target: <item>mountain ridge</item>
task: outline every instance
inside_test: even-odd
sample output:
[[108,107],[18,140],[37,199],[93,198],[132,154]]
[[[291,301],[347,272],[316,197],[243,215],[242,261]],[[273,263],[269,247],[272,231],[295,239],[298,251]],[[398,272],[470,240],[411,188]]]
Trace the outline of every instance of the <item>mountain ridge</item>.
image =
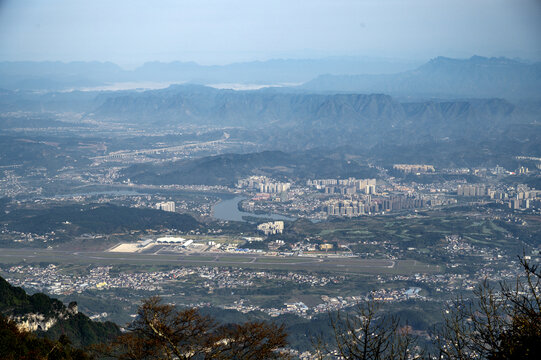
[[336,73],[341,69],[351,72],[389,73],[411,69],[419,64],[415,61],[384,59],[374,59],[358,57],[329,57],[317,59],[271,59],[263,61],[250,61],[219,65],[204,65],[189,61],[175,61],[167,62],[153,61],[147,62],[132,70],[126,70],[111,62],[71,62],[47,61],[41,62],[19,61],[10,61],[0,62],[0,88],[17,89],[25,89],[58,90],[67,88],[96,86],[119,82],[141,81],[194,82],[205,84],[218,83],[258,83],[263,84],[292,83],[303,83],[323,73]]
[[323,92],[381,92],[395,96],[412,97],[433,97],[456,98],[466,97],[475,98],[500,97],[511,99],[519,99],[524,98],[537,99],[541,97],[541,62],[528,63],[502,57],[496,58],[489,58],[478,56],[473,56],[468,59],[455,59],[444,57],[439,57],[432,59],[418,68],[400,73],[385,75],[368,75],[364,74],[354,75],[336,75],[328,74],[322,75],[300,86],[301,89]]
[[223,65],[201,65],[194,62],[175,61],[171,62],[148,62],[132,70],[126,70],[111,62],[0,62],[0,88],[12,90],[59,90],[100,87],[116,83],[139,82],[218,84],[228,83],[291,86],[303,90],[323,92],[344,92],[385,93],[395,96],[431,98],[436,97],[452,98],[469,97],[500,97],[512,99],[529,98],[540,98],[541,62],[531,62],[503,57],[489,58],[475,55],[466,59],[458,59],[440,56],[423,63],[348,57],[313,59],[274,59],[263,61],[242,62]]
[[[176,86],[168,89],[109,96],[97,107],[92,116],[107,119],[164,127],[192,123],[203,125],[242,127],[253,130],[259,129],[266,132],[270,137],[285,136],[290,132],[301,136],[296,139],[300,145],[304,137],[313,134],[320,141],[335,141],[346,144],[356,143],[361,136],[366,146],[372,146],[385,140],[400,143],[449,137],[476,137],[482,129],[483,136],[503,132],[511,124],[534,121],[537,113],[532,109],[529,114],[523,112],[515,105],[503,99],[434,100],[415,102],[400,102],[386,94],[334,94],[263,91],[237,91],[188,86]],[[467,128],[477,132],[464,132]]]

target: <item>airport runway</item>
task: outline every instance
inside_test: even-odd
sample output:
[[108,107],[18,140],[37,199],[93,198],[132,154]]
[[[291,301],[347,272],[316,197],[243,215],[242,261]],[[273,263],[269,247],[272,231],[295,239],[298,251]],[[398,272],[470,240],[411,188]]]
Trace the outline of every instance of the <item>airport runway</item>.
[[202,253],[180,254],[162,253],[152,254],[130,253],[119,253],[92,251],[75,251],[52,249],[0,249],[0,261],[3,265],[19,263],[52,263],[59,264],[118,265],[122,264],[135,265],[211,266],[219,266],[284,270],[303,270],[307,271],[364,273],[371,274],[387,273],[400,274],[435,272],[441,272],[440,267],[420,263],[414,260],[364,259],[349,257],[321,257],[265,256],[257,254]]

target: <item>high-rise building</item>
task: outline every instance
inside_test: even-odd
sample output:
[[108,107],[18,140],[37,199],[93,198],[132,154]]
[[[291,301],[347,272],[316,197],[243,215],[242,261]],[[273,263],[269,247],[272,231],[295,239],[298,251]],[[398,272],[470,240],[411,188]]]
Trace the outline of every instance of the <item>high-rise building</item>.
[[473,185],[459,185],[457,189],[457,195],[460,196],[483,196],[487,195],[487,189],[482,185],[475,186]]
[[366,194],[374,194],[376,193],[375,186],[376,185],[369,184],[368,186],[367,184],[365,190]]
[[514,209],[520,209],[520,200],[518,199],[511,199],[509,203],[509,208]]
[[257,230],[264,232],[265,235],[282,233],[284,229],[284,222],[282,221],[273,221],[275,222],[271,222],[263,223],[257,226]]
[[168,202],[161,202],[156,204],[156,208],[159,210],[161,210],[171,212],[175,212],[175,202],[171,201],[166,201]]

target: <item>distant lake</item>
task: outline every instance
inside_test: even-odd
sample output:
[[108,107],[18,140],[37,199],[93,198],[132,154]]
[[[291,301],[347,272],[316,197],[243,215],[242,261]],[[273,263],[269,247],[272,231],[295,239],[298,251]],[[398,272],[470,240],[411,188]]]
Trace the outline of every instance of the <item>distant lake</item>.
[[296,219],[276,214],[256,214],[248,212],[240,211],[238,208],[238,203],[248,198],[240,196],[227,200],[223,200],[214,206],[213,211],[213,217],[217,219],[223,220],[238,221],[244,221],[242,217],[247,216],[261,218],[269,218],[275,220],[284,220],[293,221]]

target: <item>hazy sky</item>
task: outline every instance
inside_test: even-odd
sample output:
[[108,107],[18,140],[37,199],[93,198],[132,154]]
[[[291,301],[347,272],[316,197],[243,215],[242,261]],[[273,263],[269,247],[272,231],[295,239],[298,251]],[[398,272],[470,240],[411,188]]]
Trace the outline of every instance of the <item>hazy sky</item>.
[[274,58],[310,58],[346,55],[424,60],[440,55],[454,57],[468,57],[472,55],[520,57],[541,60],[541,0],[267,0],[194,0],[190,1],[156,0],[151,1],[127,0],[0,0],[0,60],[89,60],[112,61],[122,65],[131,66],[153,60],[169,61],[176,60],[214,64]]

